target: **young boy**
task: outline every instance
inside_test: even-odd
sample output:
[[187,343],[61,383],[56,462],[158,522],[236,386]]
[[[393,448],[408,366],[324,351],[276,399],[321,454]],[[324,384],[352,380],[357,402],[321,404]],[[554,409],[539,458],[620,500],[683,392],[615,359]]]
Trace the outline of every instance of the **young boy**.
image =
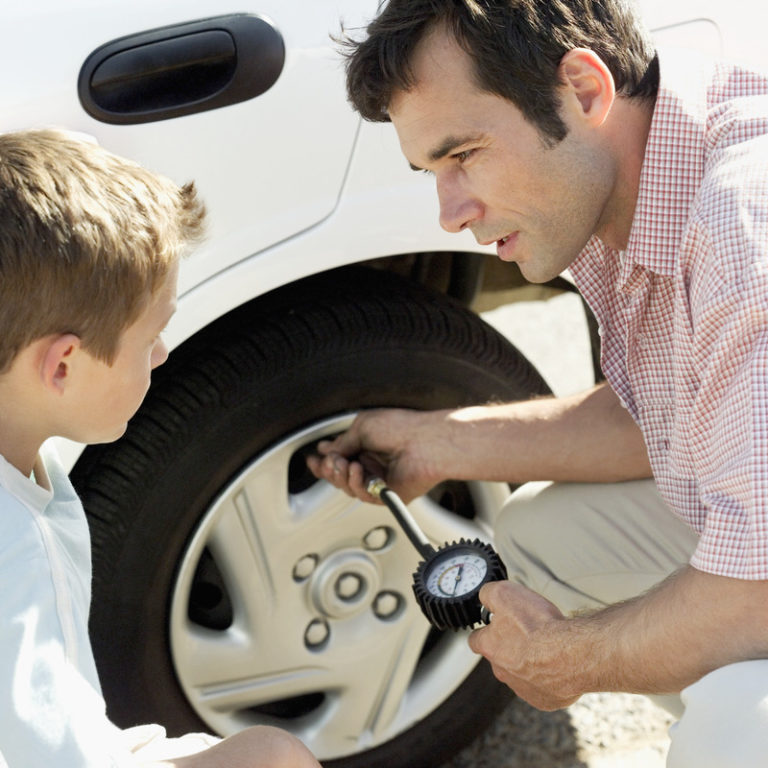
[[168,739],[160,725],[121,730],[107,720],[87,632],[91,569],[88,531],[83,509],[46,439],[55,435],[86,443],[111,441],[122,435],[149,387],[151,370],[164,362],[168,353],[160,334],[175,310],[178,262],[182,252],[202,235],[204,212],[193,184],[180,187],[91,143],[57,131],[30,131],[0,135],[0,766],[72,768],[126,766],[318,768],[319,764],[302,744],[288,733],[268,727],[254,727],[222,741],[201,733]]

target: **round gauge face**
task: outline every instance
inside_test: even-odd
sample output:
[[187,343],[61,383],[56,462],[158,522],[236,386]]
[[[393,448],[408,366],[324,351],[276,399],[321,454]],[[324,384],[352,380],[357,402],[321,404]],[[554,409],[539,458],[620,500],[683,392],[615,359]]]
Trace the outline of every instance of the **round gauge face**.
[[437,558],[430,568],[426,581],[426,587],[431,594],[440,597],[458,597],[469,593],[481,584],[488,571],[488,564],[485,558],[471,551],[447,553],[442,557]]

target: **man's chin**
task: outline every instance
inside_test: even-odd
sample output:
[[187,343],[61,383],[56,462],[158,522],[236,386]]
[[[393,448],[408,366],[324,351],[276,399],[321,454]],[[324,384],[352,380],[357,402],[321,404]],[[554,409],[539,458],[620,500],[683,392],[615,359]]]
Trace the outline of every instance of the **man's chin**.
[[552,270],[548,270],[544,269],[540,266],[523,261],[524,262],[516,262],[524,278],[529,282],[535,284],[540,284],[548,282],[558,276],[560,272]]

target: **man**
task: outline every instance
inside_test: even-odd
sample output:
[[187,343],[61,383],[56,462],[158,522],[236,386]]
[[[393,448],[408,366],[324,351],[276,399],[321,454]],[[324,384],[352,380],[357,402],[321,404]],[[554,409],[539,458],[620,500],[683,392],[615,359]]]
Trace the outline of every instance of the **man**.
[[349,43],[348,84],[352,101],[366,119],[392,121],[410,166],[435,174],[442,227],[455,232],[467,229],[535,282],[547,281],[568,267],[600,322],[606,384],[572,398],[424,413],[385,410],[361,415],[346,434],[321,445],[309,464],[316,475],[367,501],[363,465],[382,474],[408,500],[446,478],[555,483],[525,485],[504,507],[495,539],[510,571],[510,581],[486,585],[480,595],[494,620],[469,638],[472,649],[488,658],[497,676],[533,705],[547,710],[567,706],[588,690],[677,695],[686,709],[673,731],[668,766],[764,766],[768,747],[768,352],[768,77],[696,59],[657,58],[631,9],[622,0],[390,0],[360,43]]

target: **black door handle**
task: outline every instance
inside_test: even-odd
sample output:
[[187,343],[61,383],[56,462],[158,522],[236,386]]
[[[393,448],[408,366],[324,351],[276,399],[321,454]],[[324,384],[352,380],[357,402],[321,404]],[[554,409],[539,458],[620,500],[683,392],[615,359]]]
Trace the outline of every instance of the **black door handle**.
[[84,109],[93,117],[103,122],[118,124],[145,123],[205,111],[251,99],[267,91],[278,79],[285,61],[285,46],[281,35],[268,20],[252,14],[234,14],[160,28],[117,39],[99,47],[85,61],[78,77],[78,94]]

